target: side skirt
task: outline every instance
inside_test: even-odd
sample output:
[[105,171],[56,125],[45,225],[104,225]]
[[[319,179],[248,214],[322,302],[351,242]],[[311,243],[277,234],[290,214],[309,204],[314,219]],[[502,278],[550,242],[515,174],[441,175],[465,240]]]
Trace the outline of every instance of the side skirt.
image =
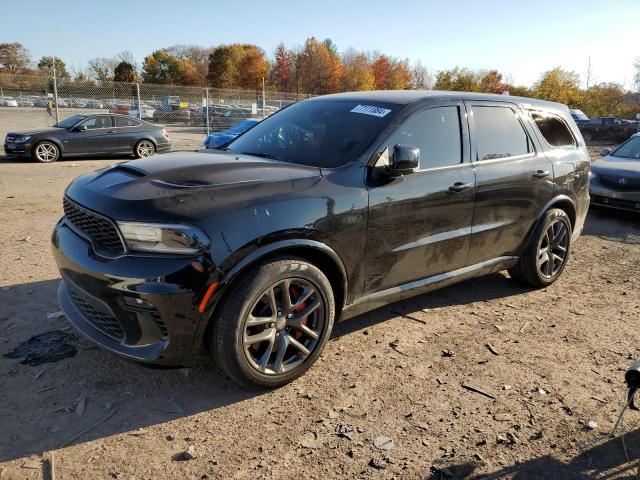
[[366,312],[397,301],[444,287],[471,278],[493,273],[507,269],[516,264],[520,257],[516,256],[502,256],[458,269],[453,271],[418,280],[366,295],[360,298],[353,303],[345,306],[339,321],[345,320]]

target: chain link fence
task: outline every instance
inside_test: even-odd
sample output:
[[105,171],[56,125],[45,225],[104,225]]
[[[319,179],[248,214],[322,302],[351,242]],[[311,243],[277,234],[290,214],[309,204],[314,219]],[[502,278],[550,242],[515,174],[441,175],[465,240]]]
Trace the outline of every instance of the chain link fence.
[[58,121],[78,112],[108,112],[128,115],[156,124],[161,124],[171,127],[191,127],[207,133],[226,129],[244,119],[251,118],[261,119],[294,102],[310,97],[310,95],[259,90],[218,89],[186,86],[137,83],[97,82],[56,76],[52,71],[51,75],[0,74],[0,113],[27,111],[46,111]]

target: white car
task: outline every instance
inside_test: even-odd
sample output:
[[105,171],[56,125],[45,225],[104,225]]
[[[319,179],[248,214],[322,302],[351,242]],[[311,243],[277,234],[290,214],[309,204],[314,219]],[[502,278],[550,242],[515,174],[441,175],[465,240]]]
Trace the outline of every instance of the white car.
[[14,98],[8,97],[4,97],[0,98],[0,106],[9,107],[18,107],[18,103]]
[[146,105],[142,105],[141,110],[141,117],[139,117],[139,113],[138,107],[133,107],[128,111],[128,115],[132,117],[146,119],[153,119],[154,114],[156,110]]

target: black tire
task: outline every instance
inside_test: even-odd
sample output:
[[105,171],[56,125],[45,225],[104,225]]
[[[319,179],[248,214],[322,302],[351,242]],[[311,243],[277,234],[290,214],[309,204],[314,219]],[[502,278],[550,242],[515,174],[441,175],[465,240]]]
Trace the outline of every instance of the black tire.
[[[212,357],[226,375],[244,387],[276,388],[290,382],[305,373],[319,357],[329,337],[333,327],[335,312],[333,291],[327,278],[319,268],[303,259],[292,256],[282,256],[272,258],[249,271],[233,284],[231,291],[221,307],[215,311],[207,343]],[[298,300],[308,293],[308,306],[304,300],[297,306],[303,310],[287,310],[283,294],[285,284],[290,303],[297,304],[297,299],[291,298],[293,290],[300,288]],[[271,312],[270,302],[273,297],[277,312]],[[258,325],[257,321],[263,321],[273,317],[277,320]],[[300,327],[289,326],[289,322],[304,324]],[[257,335],[265,338],[252,344]],[[308,337],[306,331],[313,333],[317,338]],[[301,315],[307,310],[311,311],[305,317]],[[312,315],[311,323],[306,323]],[[303,352],[299,344],[308,352]],[[255,314],[260,308],[262,313]],[[316,303],[320,305],[312,309]]]
[[135,158],[144,158],[149,157],[155,154],[156,150],[155,144],[151,141],[146,139],[142,139],[135,144],[133,151]]
[[58,147],[55,143],[48,141],[42,141],[33,146],[32,152],[32,156],[33,160],[42,163],[51,163],[57,161],[60,157],[60,151]]
[[572,228],[570,219],[564,210],[557,208],[552,208],[545,213],[536,226],[518,263],[508,271],[511,278],[521,283],[538,288],[546,287],[556,281],[563,271],[569,258],[571,244]]

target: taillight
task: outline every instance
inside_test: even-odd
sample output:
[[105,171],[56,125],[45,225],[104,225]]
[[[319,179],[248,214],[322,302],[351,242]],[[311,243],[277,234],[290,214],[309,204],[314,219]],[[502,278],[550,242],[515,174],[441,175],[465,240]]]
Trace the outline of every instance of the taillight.
[[167,139],[169,139],[169,135],[167,130],[165,129],[162,130],[162,135]]

